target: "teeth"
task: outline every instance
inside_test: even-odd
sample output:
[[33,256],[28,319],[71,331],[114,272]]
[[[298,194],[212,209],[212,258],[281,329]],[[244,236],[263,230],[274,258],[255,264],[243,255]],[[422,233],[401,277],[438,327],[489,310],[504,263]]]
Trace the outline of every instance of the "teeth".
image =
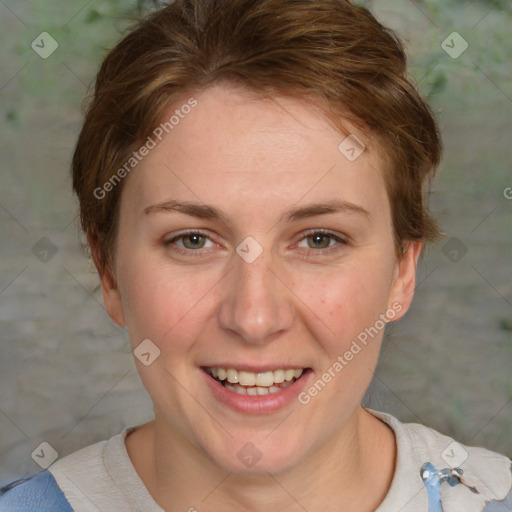
[[[240,384],[241,386],[236,386],[237,390],[242,386],[248,386],[258,389],[263,388],[266,394],[269,390],[268,388],[276,387],[275,384],[283,384],[275,389],[281,389],[291,382],[293,378],[298,379],[303,373],[304,369],[280,369],[272,371],[261,372],[255,373],[242,370],[239,371],[232,368],[227,369],[214,367],[216,368],[207,368],[207,372],[220,381],[226,381],[231,384]],[[226,382],[226,387],[229,389],[234,386],[229,386]],[[251,391],[251,395],[256,394]],[[263,394],[258,391],[257,394]]]
[[[257,380],[256,375],[256,374],[249,372],[243,371],[239,371],[238,375],[239,381],[240,384],[246,386],[253,386],[255,385]],[[258,385],[262,385],[262,383],[258,381]]]
[[274,383],[280,383],[284,382],[285,378],[285,371],[283,370],[275,370],[273,373],[274,379]]
[[246,388],[238,384],[232,385],[228,383],[225,384],[226,389],[241,395],[258,396],[276,393],[280,391],[284,388],[292,384],[292,382],[285,382],[279,387],[275,386],[265,387],[261,387],[255,386]]
[[238,383],[238,371],[234,369],[228,369],[227,372],[227,378],[228,382],[233,383]]
[[269,372],[265,372],[256,374],[256,385],[259,386],[269,387],[273,384],[274,384],[273,376],[273,372],[271,371],[267,371]]
[[294,376],[295,372],[294,370],[290,369],[286,370],[285,369],[284,376],[286,381],[291,381]]

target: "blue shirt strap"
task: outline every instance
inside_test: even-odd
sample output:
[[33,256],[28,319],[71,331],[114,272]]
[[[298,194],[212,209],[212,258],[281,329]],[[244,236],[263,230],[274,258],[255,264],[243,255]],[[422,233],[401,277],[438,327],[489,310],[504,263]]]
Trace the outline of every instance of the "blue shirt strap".
[[28,478],[17,480],[0,489],[0,512],[73,512],[73,510],[59,487],[52,474],[48,471],[44,470]]

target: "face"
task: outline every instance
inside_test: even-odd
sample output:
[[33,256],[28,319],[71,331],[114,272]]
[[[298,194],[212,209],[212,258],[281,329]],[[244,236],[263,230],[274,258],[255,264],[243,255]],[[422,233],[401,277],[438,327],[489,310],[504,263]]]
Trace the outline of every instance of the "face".
[[[273,101],[253,98],[239,90],[216,86],[194,96],[198,103],[127,177],[123,188],[113,281],[104,273],[102,282],[105,305],[114,322],[127,327],[134,351],[146,339],[146,360],[155,360],[146,366],[136,359],[141,378],[154,403],[157,424],[170,435],[225,470],[239,472],[283,472],[341,443],[343,434],[353,423],[377,362],[385,316],[394,321],[405,313],[411,300],[419,245],[414,243],[399,262],[395,258],[390,207],[383,180],[380,158],[364,133],[352,131],[368,147],[356,160],[349,159],[337,148],[345,137],[311,106],[296,99],[277,98]],[[262,456],[253,468],[249,458]]]

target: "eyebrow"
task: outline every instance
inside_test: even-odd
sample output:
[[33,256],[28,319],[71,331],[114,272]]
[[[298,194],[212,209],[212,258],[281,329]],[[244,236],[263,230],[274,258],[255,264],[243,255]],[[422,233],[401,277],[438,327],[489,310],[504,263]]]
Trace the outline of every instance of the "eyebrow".
[[[318,215],[339,213],[354,214],[358,214],[369,218],[370,214],[366,209],[359,205],[347,201],[339,200],[332,200],[327,202],[317,203],[294,207],[284,212],[278,221],[289,223]],[[210,205],[187,202],[181,202],[174,200],[170,200],[162,203],[150,206],[144,209],[144,214],[148,214],[158,212],[169,212],[176,211],[196,218],[214,220],[218,220],[226,225],[230,225],[228,219],[225,213],[218,209]]]

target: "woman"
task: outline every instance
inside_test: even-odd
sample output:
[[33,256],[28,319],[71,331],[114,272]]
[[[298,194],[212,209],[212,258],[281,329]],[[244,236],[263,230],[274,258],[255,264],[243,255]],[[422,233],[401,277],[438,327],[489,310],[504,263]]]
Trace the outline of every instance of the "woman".
[[100,278],[105,306],[113,321],[128,331],[139,374],[154,404],[155,419],[62,459],[34,477],[9,485],[0,498],[0,510],[217,511],[243,510],[416,511],[506,511],[512,504],[511,459],[481,448],[466,447],[423,425],[403,424],[390,415],[366,409],[360,405],[376,366],[385,325],[404,316],[414,296],[416,264],[424,246],[441,234],[426,208],[423,186],[432,177],[440,160],[441,144],[433,115],[407,77],[404,50],[395,35],[363,8],[341,0],[178,0],[144,20],[108,54],[98,74],[95,90],[72,161],[73,185],[80,202],[81,219]]

